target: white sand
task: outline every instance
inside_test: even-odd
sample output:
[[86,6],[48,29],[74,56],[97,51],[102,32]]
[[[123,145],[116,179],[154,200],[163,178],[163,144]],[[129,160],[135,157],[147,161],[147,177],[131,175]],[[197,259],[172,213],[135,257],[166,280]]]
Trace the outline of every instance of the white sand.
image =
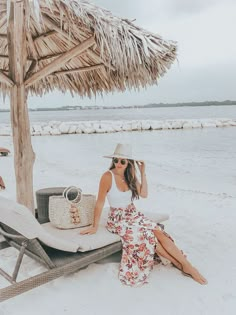
[[[140,288],[132,288],[121,285],[117,278],[119,259],[117,255],[88,267],[69,276],[63,277],[8,301],[3,302],[0,306],[0,315],[17,315],[30,314],[34,315],[65,314],[71,315],[114,314],[148,314],[155,313],[179,315],[219,314],[232,315],[236,313],[236,201],[235,177],[236,139],[236,128],[213,128],[189,130],[140,132],[93,135],[48,136],[32,138],[34,150],[37,158],[34,170],[34,190],[45,187],[55,186],[78,185],[86,192],[96,193],[100,176],[108,167],[109,161],[101,157],[112,152],[117,142],[135,142],[134,150],[147,161],[147,170],[150,194],[149,198],[138,202],[138,206],[154,211],[167,212],[171,217],[166,226],[166,230],[174,237],[177,243],[187,254],[192,263],[196,265],[207,278],[210,283],[206,286],[201,286],[189,278],[185,277],[177,270],[169,266],[156,265],[150,276],[148,284]],[[0,172],[8,189],[0,194],[14,199],[15,189],[13,163],[13,156],[0,157]],[[4,249],[0,255],[0,265],[11,269],[16,254],[14,249]],[[36,273],[43,268],[29,258],[25,257],[21,277]],[[0,145],[12,149],[12,141],[10,137],[0,137]],[[4,280],[0,276],[0,287],[5,286]]]

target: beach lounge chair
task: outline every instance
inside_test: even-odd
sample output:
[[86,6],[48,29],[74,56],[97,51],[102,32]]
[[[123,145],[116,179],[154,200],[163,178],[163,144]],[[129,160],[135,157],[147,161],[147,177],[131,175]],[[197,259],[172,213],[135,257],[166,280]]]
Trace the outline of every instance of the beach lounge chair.
[[[3,301],[39,286],[66,274],[72,273],[88,265],[120,251],[122,247],[119,236],[108,232],[105,227],[106,213],[107,209],[104,209],[104,216],[102,217],[98,232],[93,235],[80,235],[78,229],[66,230],[60,230],[53,227],[49,222],[41,225],[27,208],[12,201],[0,196],[0,234],[3,236],[4,240],[0,242],[0,251],[10,246],[19,250],[18,256],[12,276],[0,267],[0,276],[2,276],[11,284],[7,287],[0,289],[0,301]],[[44,265],[48,270],[36,275],[21,281],[16,281],[18,276],[24,255],[27,255]],[[164,215],[150,213],[147,215],[157,222],[161,222],[168,219],[168,215]]]

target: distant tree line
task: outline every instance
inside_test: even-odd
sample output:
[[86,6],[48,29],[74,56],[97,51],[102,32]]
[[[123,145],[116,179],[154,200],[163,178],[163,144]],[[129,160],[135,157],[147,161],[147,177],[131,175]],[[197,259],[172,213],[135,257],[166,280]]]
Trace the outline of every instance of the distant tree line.
[[[33,109],[28,109],[31,111],[52,111],[73,110],[82,110],[103,109],[117,109],[138,108],[145,108],[166,107],[173,107],[194,106],[217,106],[232,105],[236,105],[236,101],[228,100],[224,100],[226,101],[211,101],[197,102],[165,103],[154,103],[143,105],[139,105],[127,106],[123,105],[119,106],[71,106],[53,107],[49,107],[45,108],[45,107]],[[9,112],[9,109],[1,109],[0,107],[0,112]]]
[[224,100],[226,101],[211,101],[197,102],[171,103],[162,103],[154,104],[156,103],[148,104],[140,107],[146,107],[150,108],[155,107],[173,107],[190,106],[213,106],[232,105],[236,105],[236,101],[228,100]]

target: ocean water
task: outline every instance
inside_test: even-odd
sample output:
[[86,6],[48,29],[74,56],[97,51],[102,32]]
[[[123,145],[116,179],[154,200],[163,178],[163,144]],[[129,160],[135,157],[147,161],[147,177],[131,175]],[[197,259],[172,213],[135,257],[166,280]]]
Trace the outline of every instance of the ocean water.
[[[44,186],[56,186],[61,182],[60,178],[65,178],[69,176],[79,183],[81,178],[91,177],[87,189],[96,191],[101,169],[108,167],[107,160],[101,157],[113,153],[115,144],[120,142],[132,144],[139,157],[147,161],[148,165],[147,171],[155,183],[156,179],[153,175],[157,171],[158,185],[156,189],[172,190],[189,190],[194,194],[203,193],[209,193],[221,198],[236,198],[236,127],[226,127],[224,128],[208,128],[184,130],[162,130],[135,132],[120,132],[108,134],[92,134],[49,136],[40,136],[32,137],[32,143],[36,156],[35,167],[43,177],[37,188]],[[206,107],[182,107],[168,108],[104,110],[81,110],[71,111],[31,112],[31,122],[38,121],[43,122],[53,120],[67,121],[78,120],[77,113],[81,120],[128,119],[176,119],[187,118],[191,119],[206,118],[236,118],[236,106],[210,106]],[[9,175],[9,168],[4,166],[5,159],[1,159],[1,175],[7,181],[14,181],[14,174]],[[0,146],[7,147],[13,152],[12,137],[0,137]],[[50,173],[55,167],[54,176],[48,176],[44,183],[44,176]],[[91,179],[96,173],[96,181]],[[1,116],[0,123],[6,116]],[[68,182],[63,185],[72,184]],[[43,168],[40,167],[43,162]],[[13,163],[11,169],[13,170]]]
[[[236,106],[232,105],[219,106],[177,107],[148,108],[118,109],[102,109],[78,110],[56,111],[45,111],[29,112],[30,119],[31,123],[38,122],[46,122],[55,120],[58,121],[78,121],[101,120],[128,120],[153,119],[157,120],[172,119],[189,119],[212,118],[227,118],[236,119]],[[10,123],[10,113],[2,112],[0,114],[0,123]]]
[[[100,175],[110,166],[110,160],[102,157],[105,155],[112,154],[117,143],[132,143],[134,155],[147,162],[147,172],[150,183],[150,189],[153,193],[153,203],[156,197],[155,190],[165,191],[174,194],[178,192],[194,195],[208,195],[219,200],[223,199],[236,200],[236,127],[226,127],[224,128],[214,128],[144,131],[123,132],[100,134],[80,134],[53,136],[32,136],[32,143],[36,158],[34,171],[36,175],[34,185],[36,189],[53,186],[64,186],[73,184],[82,185],[85,191],[97,192]],[[0,158],[1,175],[9,186],[14,186],[13,154],[6,158]],[[11,136],[1,136],[0,140],[1,146],[9,148],[13,153],[13,145]]]

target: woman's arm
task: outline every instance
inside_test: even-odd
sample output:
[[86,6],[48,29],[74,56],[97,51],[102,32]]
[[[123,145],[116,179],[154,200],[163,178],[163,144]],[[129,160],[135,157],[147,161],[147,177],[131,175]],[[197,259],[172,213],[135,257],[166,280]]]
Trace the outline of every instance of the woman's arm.
[[110,172],[105,172],[101,178],[99,186],[99,190],[97,199],[94,210],[94,219],[93,226],[90,227],[80,232],[80,234],[84,235],[85,234],[95,234],[97,231],[101,215],[107,193],[110,189],[111,185],[111,176]]
[[147,198],[148,194],[148,188],[146,176],[145,169],[145,165],[144,161],[137,161],[136,163],[139,169],[141,177],[141,183],[138,182],[137,185],[137,187],[139,195],[140,196],[143,198]]

